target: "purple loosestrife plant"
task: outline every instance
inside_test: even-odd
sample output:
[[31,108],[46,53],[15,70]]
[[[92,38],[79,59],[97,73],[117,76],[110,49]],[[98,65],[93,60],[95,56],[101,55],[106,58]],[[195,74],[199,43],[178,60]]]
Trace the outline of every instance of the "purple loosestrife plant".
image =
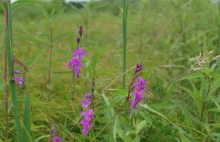
[[78,32],[79,34],[79,38],[78,36],[76,40],[77,42],[77,49],[73,51],[72,56],[73,56],[71,60],[68,62],[67,62],[66,66],[68,67],[72,67],[72,72],[75,72],[75,75],[78,79],[81,71],[80,68],[81,67],[83,66],[82,60],[85,58],[83,57],[88,55],[88,52],[87,51],[82,49],[82,47],[79,47],[80,41],[81,41],[82,33],[82,27],[81,25]]
[[21,88],[23,83],[24,82],[23,77],[16,76],[18,77],[13,77],[12,80],[16,82],[20,85]]
[[84,111],[80,114],[85,118],[81,120],[80,123],[81,124],[83,125],[83,129],[82,132],[84,135],[88,135],[89,130],[93,127],[94,111],[93,101],[94,97],[94,88],[95,84],[94,83],[94,78],[91,82],[92,85],[90,89],[91,89],[92,94],[87,93],[85,94],[83,99],[81,101],[82,107]]
[[55,142],[62,142],[62,138],[58,136],[56,136],[52,138],[52,141]]
[[[138,64],[136,68],[134,76],[132,81],[129,87],[128,91],[128,95],[127,100],[129,103],[130,119],[132,116],[133,109],[138,109],[138,105],[140,102],[141,101],[145,100],[144,99],[143,94],[144,96],[144,94],[147,89],[146,85],[147,83],[147,81],[142,78],[141,78],[139,74],[142,69],[142,64]],[[131,95],[132,93],[132,97]]]
[[56,131],[57,131],[55,126],[53,125],[51,130],[50,141],[51,142],[62,142],[62,138],[59,136],[55,136]]
[[82,132],[84,135],[88,135],[89,130],[93,127],[93,122],[92,122],[94,118],[94,113],[93,109],[88,109],[90,110],[85,110],[85,111],[81,113],[81,116],[85,117],[84,118],[84,119],[80,121],[80,125],[81,123],[83,125],[83,129]]
[[[17,70],[13,70],[12,73],[12,79],[10,79],[16,82],[20,85],[21,88],[22,86],[24,82],[24,81],[23,77],[17,76],[14,75],[17,74],[21,74],[21,72]],[[16,62],[15,55],[14,58],[12,61],[12,67],[13,69]]]

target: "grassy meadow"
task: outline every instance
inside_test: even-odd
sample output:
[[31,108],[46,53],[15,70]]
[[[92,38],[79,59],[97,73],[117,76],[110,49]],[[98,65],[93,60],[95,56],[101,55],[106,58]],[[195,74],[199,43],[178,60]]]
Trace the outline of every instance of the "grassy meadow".
[[[62,137],[62,142],[106,141],[111,142],[118,141],[135,142],[220,142],[220,3],[213,4],[208,0],[136,0],[132,2],[128,0],[107,0],[87,4],[81,9],[63,3],[58,0],[51,3],[34,0],[19,0],[11,5],[9,0],[0,3],[0,72],[1,76],[0,81],[0,108],[0,141],[15,142],[51,142],[51,126],[56,125],[56,135]],[[147,90],[137,110],[133,111],[133,115],[130,120],[127,98],[129,85],[132,81],[137,64],[143,64],[143,69],[140,74],[147,82]],[[95,117],[93,121],[93,126],[88,135],[82,135],[81,115],[82,109],[80,101],[86,93],[90,93],[90,80],[94,77],[95,82],[94,103]],[[78,28],[83,25],[83,33],[80,44],[82,48],[88,51],[88,56],[85,57],[79,78],[74,78],[71,69],[65,66],[72,57],[72,53],[77,47]],[[21,71],[25,81],[22,88],[11,80],[11,66],[8,67],[7,78],[5,82],[5,53],[11,59],[7,60],[9,64],[15,54],[16,58],[23,63],[13,65],[15,69]],[[126,68],[126,76],[125,89],[123,86],[123,67]],[[6,112],[6,92],[7,85],[9,90],[8,107]],[[124,13],[127,1],[128,6],[127,21]],[[9,14],[9,32],[7,28],[7,10]],[[8,126],[6,119],[8,113]],[[123,40],[125,33],[127,37]],[[125,48],[127,53],[123,52]],[[126,53],[126,62],[124,59]]]

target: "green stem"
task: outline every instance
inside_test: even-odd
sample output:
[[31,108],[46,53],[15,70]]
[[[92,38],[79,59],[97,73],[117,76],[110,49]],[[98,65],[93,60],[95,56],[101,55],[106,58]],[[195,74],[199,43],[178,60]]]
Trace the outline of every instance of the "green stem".
[[72,94],[72,100],[74,96],[75,84],[76,79],[75,78],[75,73],[73,71],[72,76],[72,91],[73,89]]
[[48,78],[48,84],[50,84],[51,80],[51,69],[52,57],[53,43],[52,31],[52,27],[50,23],[50,49],[49,53],[50,51],[49,56],[49,65]]
[[208,88],[204,101],[202,105],[202,110],[200,116],[200,120],[201,122],[203,118],[203,114],[205,109],[206,101],[207,103],[207,98],[209,94],[211,86],[210,81],[211,83],[210,77],[207,77],[209,83]]
[[21,127],[18,112],[18,104],[16,92],[16,87],[15,82],[11,80],[12,72],[12,40],[12,27],[11,10],[11,0],[7,0],[6,3],[6,35],[5,33],[6,39],[6,44],[7,56],[6,54],[8,61],[8,78],[10,79],[10,83],[11,95],[14,108],[14,114],[16,124],[17,140],[19,142],[21,141]]
[[[127,23],[128,7],[128,0],[124,0],[124,5],[123,20],[123,74],[126,70],[126,45],[127,47],[126,43],[127,45],[126,39],[127,41]],[[126,74],[124,74],[123,77],[123,88],[125,88],[126,78]]]
[[5,114],[6,112],[5,117],[5,140],[8,141],[8,102],[9,90],[7,80],[8,80],[7,77],[7,48],[5,48],[5,52],[4,65],[4,75],[5,89]]

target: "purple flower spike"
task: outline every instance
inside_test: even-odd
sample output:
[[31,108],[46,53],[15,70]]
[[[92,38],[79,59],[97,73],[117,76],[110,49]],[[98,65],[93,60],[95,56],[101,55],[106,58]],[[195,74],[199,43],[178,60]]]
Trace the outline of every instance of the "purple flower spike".
[[58,136],[56,136],[52,138],[53,142],[62,142],[62,138]]
[[72,71],[75,72],[75,76],[78,78],[80,74],[81,70],[80,72],[80,67],[83,66],[82,61],[84,59],[84,55],[85,57],[88,53],[88,52],[84,50],[80,47],[79,48],[79,43],[80,43],[83,30],[83,28],[81,25],[78,32],[79,33],[79,37],[76,38],[77,44],[77,49],[73,51],[72,56],[73,54],[73,57],[71,61],[67,62],[66,66],[68,67],[72,67]]
[[82,34],[83,31],[82,28],[83,28],[81,25],[78,32],[81,38]]
[[84,50],[80,47],[79,47],[72,53],[73,55],[72,61],[71,59],[69,62],[67,62],[66,66],[68,67],[72,67],[72,71],[75,72],[76,77],[78,78],[80,74],[81,70],[80,72],[80,67],[83,66],[82,60],[84,59],[84,56],[88,55],[88,52]]
[[13,70],[13,73],[16,74],[21,74],[21,72],[17,70]]
[[54,135],[56,132],[56,127],[54,125],[52,128],[52,134]]
[[22,77],[15,77],[11,79],[16,82],[21,86],[19,87],[22,87],[23,81],[24,81]]
[[137,64],[136,71],[136,73],[140,72],[142,69],[142,64]]
[[140,77],[137,77],[137,82],[134,83],[135,88],[136,86],[137,91],[142,92],[146,91],[147,89],[147,87],[145,86],[147,83],[148,82]]
[[[144,100],[144,99],[143,95],[147,89],[146,85],[147,83],[148,82],[140,77],[137,77],[136,80],[137,81],[133,83],[134,89],[132,91],[133,96],[133,100],[131,99],[129,99],[129,102],[130,104],[135,110],[138,109],[138,104],[141,103],[139,102]],[[130,115],[130,119],[132,115],[132,111],[129,107]]]
[[81,123],[83,125],[83,129],[82,132],[84,135],[88,135],[89,130],[93,127],[93,122],[92,122],[94,118],[94,113],[93,109],[88,109],[90,110],[87,110],[81,113],[82,116],[84,116],[84,119],[80,121],[80,125]]
[[92,98],[93,97],[92,94],[86,93],[84,97],[85,98]]
[[94,113],[93,109],[88,109],[90,110],[87,110],[81,113],[81,115],[88,119],[93,119],[94,117]]
[[84,56],[88,55],[88,53],[85,49],[84,51],[81,47],[79,47],[72,53],[74,57],[78,58],[79,60],[83,60],[84,58]]
[[80,37],[78,37],[77,40],[76,38],[78,45],[80,41]]
[[86,94],[82,100],[81,101],[82,107],[85,111],[86,108],[88,108],[88,106],[92,104],[92,102],[91,97],[88,96],[92,94]]

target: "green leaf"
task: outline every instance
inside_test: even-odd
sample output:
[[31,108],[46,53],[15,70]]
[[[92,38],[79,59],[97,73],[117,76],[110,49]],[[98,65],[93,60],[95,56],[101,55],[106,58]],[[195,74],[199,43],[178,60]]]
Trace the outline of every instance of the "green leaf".
[[193,82],[190,81],[193,88],[193,94],[192,95],[194,96],[194,100],[198,108],[199,112],[200,114],[202,110],[203,101],[202,100],[202,95],[201,97],[200,92],[196,87]]
[[211,71],[209,75],[214,78],[216,79],[220,79],[220,74],[215,72]]
[[210,89],[210,93],[208,94],[212,95],[220,86],[220,78],[218,79],[216,79],[211,85]]
[[115,128],[118,129],[116,131],[120,138],[124,140],[125,135],[124,131],[119,128]]
[[[127,48],[127,25],[128,9],[128,0],[124,0],[124,4],[123,17],[123,24],[122,22],[123,26],[123,73],[127,72],[126,71],[126,56],[127,52],[126,54],[127,50],[126,52]],[[125,88],[126,78],[126,74],[124,74],[123,77],[123,88]]]
[[43,138],[45,140],[44,138],[48,138],[47,139],[51,136],[49,135],[44,135],[39,137],[33,142],[41,142]]
[[26,88],[26,92],[25,103],[25,107],[23,121],[24,125],[23,132],[23,142],[25,142],[32,141],[30,136],[31,132],[31,127],[30,112],[30,102],[29,98],[28,83],[28,75],[26,75],[26,85],[27,83]]
[[143,129],[146,124],[146,120],[141,121],[137,126],[136,129],[136,135]]
[[122,140],[126,142],[132,142],[133,141],[129,135],[127,134],[129,133],[125,133],[125,131],[119,128],[117,128],[117,133]]
[[[109,121],[114,115],[114,110],[112,107],[108,112],[108,115],[107,116]],[[106,105],[106,106],[110,106],[110,103],[108,99],[105,94],[103,94],[101,95]]]
[[176,106],[185,114],[192,120],[198,124],[200,124],[200,121],[194,116],[190,113],[181,105],[176,101],[172,99],[171,98],[171,102]]
[[5,8],[3,4],[2,3],[1,1],[0,4],[0,9],[2,9],[5,14]]
[[201,113],[202,109],[202,102],[203,104],[202,99],[202,95],[201,97],[200,92],[196,87],[193,82],[189,80],[193,88],[193,91],[190,90],[190,89],[180,86],[180,88],[181,88],[189,94],[187,95],[190,95],[194,101],[197,107],[199,113]]
[[181,137],[182,142],[192,142],[192,141],[188,139],[188,138],[183,135],[180,135]]
[[178,81],[188,79],[192,79],[203,78],[206,76],[201,72],[195,72],[190,74],[186,76],[185,76],[182,78],[178,79]]
[[110,105],[105,108],[104,110],[105,112],[110,110],[110,109],[114,108],[114,106],[119,102],[121,102],[126,99],[124,98],[127,96],[117,96],[115,97],[111,100]]
[[186,136],[191,139],[192,139],[192,136],[185,131],[180,127],[178,126],[174,123],[161,113],[154,110],[149,106],[146,104],[142,105],[144,104],[140,104],[141,108],[142,107],[151,113],[157,115],[162,118],[166,120],[170,123],[178,130],[179,130],[180,133]]
[[209,97],[211,98],[211,101],[213,101],[217,108],[220,108],[219,101],[218,103],[218,98],[214,96]]
[[117,117],[116,115],[115,122],[113,129],[113,137],[115,142],[117,142],[116,135],[117,128],[116,130],[117,126],[117,119],[118,115]]
[[205,111],[209,112],[213,112],[220,113],[220,108],[212,108]]

